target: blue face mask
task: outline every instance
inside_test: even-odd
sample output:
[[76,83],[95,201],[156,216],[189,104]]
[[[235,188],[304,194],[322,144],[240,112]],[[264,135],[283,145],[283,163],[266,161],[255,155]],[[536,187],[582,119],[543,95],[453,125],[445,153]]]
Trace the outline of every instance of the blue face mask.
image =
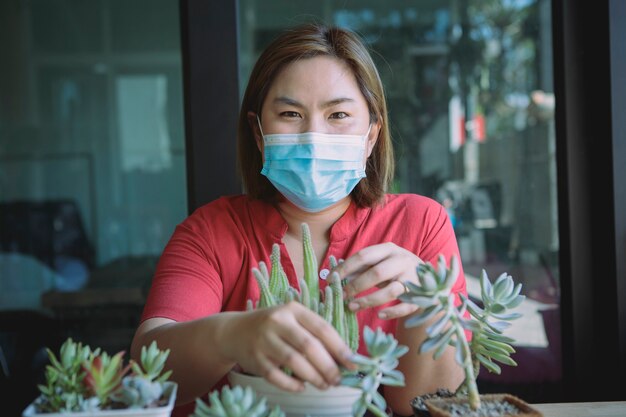
[[267,177],[283,196],[299,208],[309,212],[318,212],[329,207],[349,195],[361,179],[366,176],[364,162],[369,129],[365,135],[352,135],[326,134],[311,132],[296,134],[275,134],[263,135],[265,160],[261,173]]

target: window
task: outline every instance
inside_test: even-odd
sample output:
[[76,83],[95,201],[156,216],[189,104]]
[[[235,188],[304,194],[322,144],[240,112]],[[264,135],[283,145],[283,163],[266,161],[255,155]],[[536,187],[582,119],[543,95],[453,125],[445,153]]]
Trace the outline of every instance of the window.
[[309,21],[320,21],[350,28],[361,35],[371,49],[385,85],[397,158],[396,180],[393,191],[423,194],[437,200],[446,207],[455,229],[468,282],[469,295],[480,291],[479,276],[484,268],[492,280],[505,271],[521,284],[527,298],[519,310],[525,316],[513,323],[507,334],[515,338],[517,368],[504,366],[500,376],[483,371],[480,376],[483,391],[502,390],[503,384],[510,384],[527,398],[558,392],[561,376],[559,302],[559,245],[554,111],[555,103],[552,73],[551,9],[549,1],[413,1],[398,3],[358,1],[341,2],[271,1],[242,0],[239,7],[240,71],[240,92],[244,91],[248,75],[262,49],[285,27]]
[[[15,388],[15,379],[6,382],[12,392],[19,392],[28,401],[35,396],[37,381],[23,374],[34,366],[32,377],[37,379],[45,364],[29,362],[33,358],[23,356],[37,347],[21,344],[28,340],[49,347],[69,336],[112,353],[129,348],[156,262],[174,228],[187,214],[179,17],[177,0],[100,0],[85,2],[74,0],[35,0],[26,2],[3,2],[0,6],[0,40],[3,68],[0,78],[0,317],[0,344],[4,376],[18,372],[24,387]],[[10,322],[19,322],[17,333],[6,330]],[[33,341],[28,334],[42,332],[41,340]],[[56,335],[44,330],[58,323]]]

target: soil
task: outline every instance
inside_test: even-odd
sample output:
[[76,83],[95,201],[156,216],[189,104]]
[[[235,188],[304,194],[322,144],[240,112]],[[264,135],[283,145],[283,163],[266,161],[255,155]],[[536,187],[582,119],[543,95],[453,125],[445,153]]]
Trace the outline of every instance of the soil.
[[424,401],[428,399],[442,398],[446,398],[453,397],[454,393],[447,389],[438,389],[436,392],[415,397],[411,402],[415,417],[430,417],[430,413],[427,408]]
[[427,401],[432,409],[431,415],[459,417],[509,417],[513,416],[526,417],[542,417],[541,413],[516,396],[509,394],[485,394],[481,396],[481,406],[476,410],[472,410],[466,398],[457,397],[448,399],[435,399]]
[[521,414],[521,410],[514,405],[506,401],[492,400],[483,400],[480,407],[476,410],[471,409],[468,403],[450,403],[446,405],[448,411],[452,416],[473,417],[489,417],[512,416]]

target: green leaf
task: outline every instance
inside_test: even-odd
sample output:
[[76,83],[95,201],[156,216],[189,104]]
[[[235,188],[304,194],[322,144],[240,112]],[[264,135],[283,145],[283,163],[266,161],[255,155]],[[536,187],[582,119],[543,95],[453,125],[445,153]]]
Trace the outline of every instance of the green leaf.
[[447,343],[446,340],[449,336],[449,334],[454,332],[454,328],[452,325],[445,333],[441,333],[436,336],[427,338],[421,345],[419,349],[419,353],[425,353],[433,349],[437,348],[443,343]]
[[514,287],[513,279],[508,274],[504,273],[499,276],[494,285],[494,299],[499,300],[506,298],[510,294]]
[[492,300],[493,298],[493,289],[486,272],[483,268],[480,281],[481,287],[481,299],[485,302],[488,300]]
[[501,369],[498,365],[493,362],[488,358],[478,353],[477,352],[476,357],[481,364],[491,372],[494,373],[499,374],[501,373]]
[[426,328],[426,333],[431,337],[439,334],[442,329],[449,323],[451,315],[450,306],[447,311],[433,324]]

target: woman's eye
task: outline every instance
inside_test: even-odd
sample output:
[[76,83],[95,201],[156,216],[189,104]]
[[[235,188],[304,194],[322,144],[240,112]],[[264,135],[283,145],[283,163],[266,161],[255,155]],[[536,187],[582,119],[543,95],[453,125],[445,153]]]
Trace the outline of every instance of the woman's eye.
[[344,112],[334,112],[336,113],[332,113],[330,116],[331,119],[343,119],[349,116],[348,115],[348,114]]
[[281,116],[289,118],[296,118],[301,117],[299,113],[294,111],[285,111],[279,114],[281,115]]

